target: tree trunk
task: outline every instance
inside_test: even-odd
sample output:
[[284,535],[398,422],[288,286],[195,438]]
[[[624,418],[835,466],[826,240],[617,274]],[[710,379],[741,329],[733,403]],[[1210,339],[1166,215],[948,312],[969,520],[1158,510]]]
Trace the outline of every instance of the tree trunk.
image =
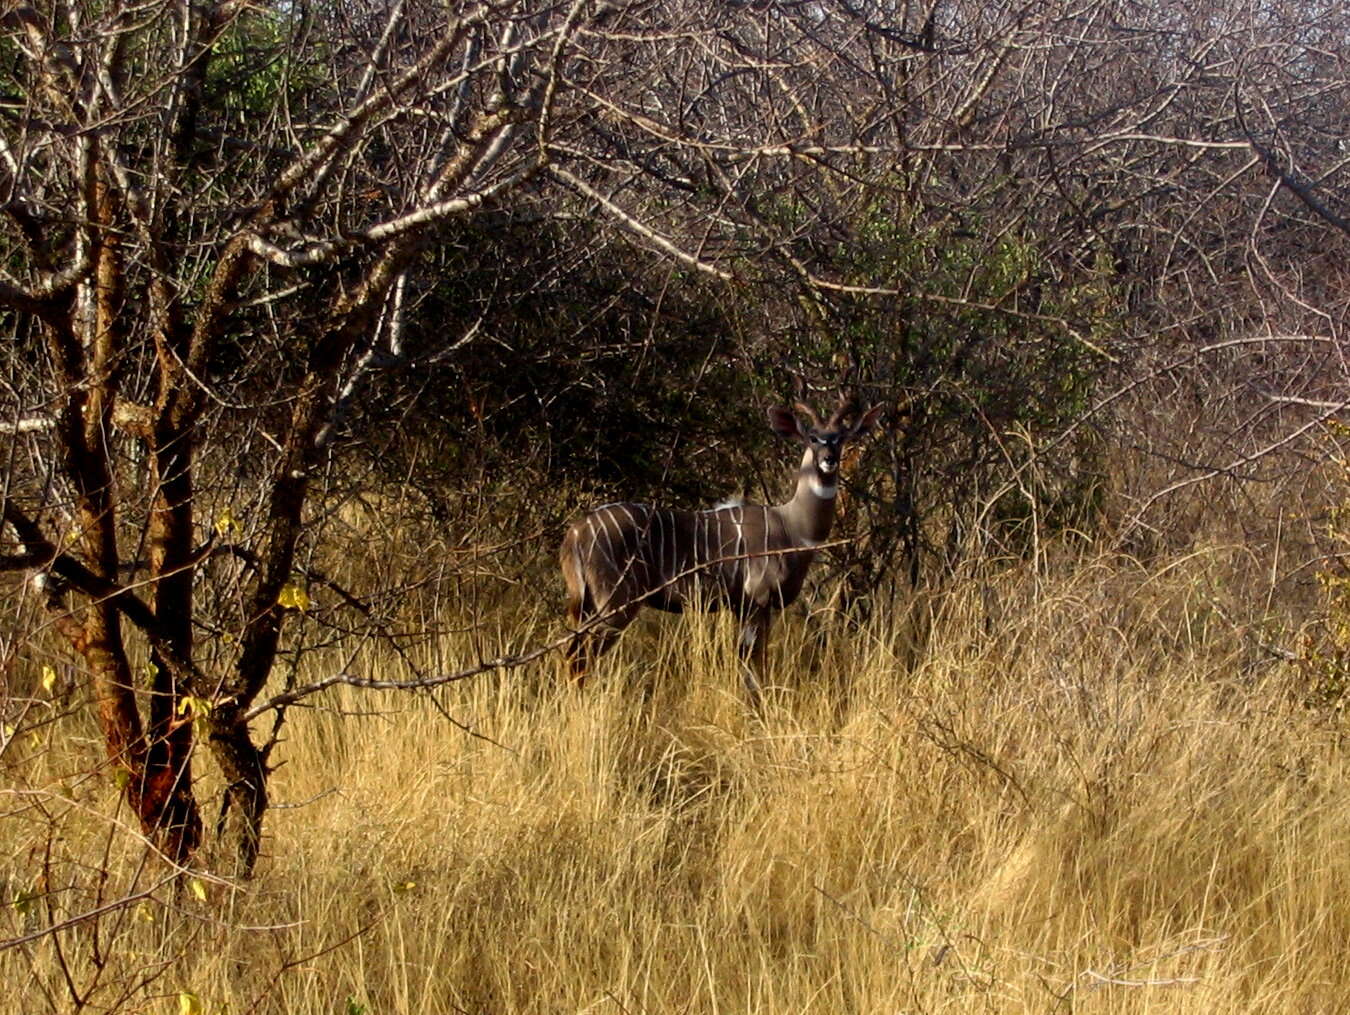
[[237,707],[218,707],[210,717],[210,747],[227,781],[216,832],[219,841],[234,843],[236,865],[234,875],[241,878],[251,877],[260,851],[263,821],[268,804],[266,765],[261,753],[251,739],[248,727]]

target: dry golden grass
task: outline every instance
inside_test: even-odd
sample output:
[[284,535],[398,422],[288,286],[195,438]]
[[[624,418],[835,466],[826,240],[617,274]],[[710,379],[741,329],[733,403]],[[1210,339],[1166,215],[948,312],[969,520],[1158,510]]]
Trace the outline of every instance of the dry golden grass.
[[[215,1013],[802,1012],[1335,1012],[1350,1009],[1350,781],[1339,724],[1301,704],[1307,675],[1255,648],[1256,631],[1232,624],[1246,598],[1236,554],[1219,549],[1146,567],[1123,559],[1081,559],[1036,577],[1023,567],[991,568],[921,601],[895,604],[863,629],[790,617],[776,629],[771,659],[781,686],[761,723],[744,711],[728,626],[695,616],[637,625],[582,693],[561,685],[549,665],[452,686],[440,704],[486,739],[465,736],[423,698],[339,691],[290,720],[272,795],[266,854],[253,883],[187,885],[0,953],[0,978],[21,1012],[68,1011],[87,993],[91,1011],[177,1012],[185,990]],[[75,715],[6,748],[0,874],[8,898],[0,933],[8,939],[151,886],[165,873],[113,819],[115,791],[102,776],[82,777],[97,752],[87,718]],[[557,632],[550,604],[504,608],[484,648],[521,646]],[[437,646],[446,664],[473,658],[464,636]],[[387,658],[364,658],[365,672],[392,672]],[[308,660],[316,674],[335,660]]]

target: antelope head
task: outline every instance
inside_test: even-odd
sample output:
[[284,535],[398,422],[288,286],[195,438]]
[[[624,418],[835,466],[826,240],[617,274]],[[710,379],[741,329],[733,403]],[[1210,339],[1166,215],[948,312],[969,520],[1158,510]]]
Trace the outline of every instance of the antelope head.
[[783,436],[801,441],[807,447],[810,457],[809,465],[819,485],[830,486],[836,483],[844,445],[871,430],[885,407],[879,404],[859,416],[854,399],[844,397],[828,420],[824,423],[811,407],[803,402],[796,402],[793,407],[775,406],[768,410],[770,425],[775,432]]

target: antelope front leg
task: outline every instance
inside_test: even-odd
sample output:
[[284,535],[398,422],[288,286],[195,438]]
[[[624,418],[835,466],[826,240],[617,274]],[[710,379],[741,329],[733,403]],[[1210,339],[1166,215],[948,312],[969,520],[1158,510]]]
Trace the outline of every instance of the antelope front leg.
[[752,610],[742,617],[738,647],[738,654],[742,667],[742,675],[747,698],[752,708],[759,712],[761,705],[761,684],[764,672],[764,665],[771,615],[766,609],[758,608]]
[[575,685],[579,688],[584,685],[591,661],[591,636],[585,632],[574,634],[565,649],[564,655],[566,662],[567,671]]
[[576,619],[577,629],[565,650],[565,656],[571,676],[577,689],[582,687],[593,663],[613,646],[624,629],[631,624],[638,612],[639,607],[635,604],[615,611],[597,623],[594,618],[583,615],[579,611]]

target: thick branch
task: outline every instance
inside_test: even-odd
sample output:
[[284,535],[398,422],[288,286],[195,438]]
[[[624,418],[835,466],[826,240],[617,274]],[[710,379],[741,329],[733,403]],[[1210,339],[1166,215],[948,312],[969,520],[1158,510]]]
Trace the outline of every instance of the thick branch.
[[498,197],[519,187],[539,172],[542,166],[538,160],[532,160],[515,172],[475,192],[421,207],[401,216],[339,238],[318,241],[297,249],[286,249],[273,244],[258,233],[249,234],[245,241],[251,253],[278,266],[294,269],[330,263],[355,248],[405,240],[416,232],[433,226],[449,218],[475,210]]

